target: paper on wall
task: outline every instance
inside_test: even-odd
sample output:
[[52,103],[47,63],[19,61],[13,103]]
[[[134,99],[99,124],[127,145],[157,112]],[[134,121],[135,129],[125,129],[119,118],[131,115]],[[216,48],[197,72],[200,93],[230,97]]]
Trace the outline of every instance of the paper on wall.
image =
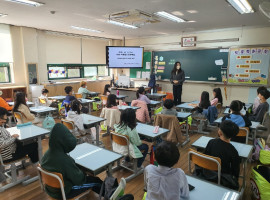
[[141,71],[137,71],[136,74],[136,78],[141,78]]
[[148,80],[150,77],[150,72],[142,72],[142,78],[145,79],[147,78]]
[[150,62],[146,62],[146,69],[150,69]]
[[215,64],[218,65],[223,65],[224,64],[223,59],[219,59],[221,60],[215,60]]

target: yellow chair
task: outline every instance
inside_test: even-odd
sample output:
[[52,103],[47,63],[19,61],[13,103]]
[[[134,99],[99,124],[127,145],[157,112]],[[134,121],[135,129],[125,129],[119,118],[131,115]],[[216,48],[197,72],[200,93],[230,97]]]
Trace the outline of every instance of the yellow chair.
[[213,171],[217,171],[218,173],[218,183],[220,186],[221,174],[221,160],[220,158],[211,156],[204,154],[192,149],[189,149],[188,156],[188,162],[189,172],[192,173],[191,170],[191,161],[196,165],[205,169]]
[[[63,177],[61,173],[54,172],[50,172],[46,170],[44,170],[40,165],[36,168],[38,169],[38,173],[41,186],[41,187],[44,191],[45,187],[43,186],[48,186],[54,188],[59,189],[61,190],[62,198],[64,200],[66,200],[66,197],[64,189],[64,184]],[[78,199],[86,195],[90,192],[91,189],[88,189],[88,190],[84,192],[73,198],[71,199]],[[55,199],[53,198],[51,197],[51,199]]]
[[217,103],[216,107],[218,111],[218,113],[221,113],[222,105],[221,103]]
[[82,94],[76,93],[75,96],[77,99],[80,98],[82,98]]
[[237,133],[236,137],[246,137],[245,143],[248,144],[249,129],[248,127],[240,127],[239,130],[238,135]]
[[75,126],[74,122],[69,120],[63,119],[61,119],[61,123],[64,125],[72,132],[75,130]]
[[39,97],[38,99],[39,99],[40,104],[45,105],[46,105],[46,100],[42,98]]
[[24,123],[23,118],[23,117],[22,113],[18,112],[15,112],[13,113],[18,123],[19,121],[22,125]]
[[[113,171],[117,170],[121,168],[124,168],[128,170],[133,172],[133,174],[128,177],[124,178],[127,182],[131,180],[139,175],[143,173],[143,169],[137,167],[137,158],[133,158],[131,154],[130,152],[129,145],[130,147],[129,137],[125,135],[119,134],[112,131],[111,132],[111,137],[112,147],[113,151],[114,151],[123,155],[123,156],[127,156],[133,159],[132,168],[131,168],[128,166],[121,164],[120,165],[120,161],[117,161],[117,165],[114,169],[113,167]],[[118,151],[119,149],[115,147],[120,146],[121,146],[127,149],[127,153],[123,153],[123,151]],[[122,147],[121,150],[123,150]]]

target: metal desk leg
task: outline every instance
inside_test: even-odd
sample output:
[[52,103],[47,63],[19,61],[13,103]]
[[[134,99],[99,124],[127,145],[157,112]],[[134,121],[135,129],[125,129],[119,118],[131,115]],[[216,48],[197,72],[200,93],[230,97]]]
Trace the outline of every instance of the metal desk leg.
[[180,145],[182,146],[186,145],[190,140],[188,130],[188,118],[186,118],[186,140]]
[[97,123],[95,127],[96,127],[96,145],[99,146],[100,146],[99,139],[99,124]]
[[88,106],[89,110],[89,114],[91,114],[91,102],[89,102]]
[[107,172],[108,176],[112,176],[112,165],[111,163],[108,167]]
[[40,137],[39,135],[38,140],[38,151],[39,161],[41,164],[41,160],[43,156],[42,149],[41,135]]

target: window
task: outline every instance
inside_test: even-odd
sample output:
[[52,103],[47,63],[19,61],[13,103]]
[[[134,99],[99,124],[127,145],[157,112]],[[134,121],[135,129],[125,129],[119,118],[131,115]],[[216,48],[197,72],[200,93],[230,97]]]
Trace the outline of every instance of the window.
[[10,82],[10,68],[9,63],[0,63],[0,82],[2,83],[6,83]]
[[109,69],[105,66],[107,65],[92,65],[72,64],[49,64],[47,65],[48,73],[48,79],[50,80],[63,79],[82,78],[90,78],[94,76],[108,76],[109,74]]
[[85,67],[84,68],[84,77],[90,77],[98,75],[97,74],[97,67],[95,66],[87,67],[89,66]]

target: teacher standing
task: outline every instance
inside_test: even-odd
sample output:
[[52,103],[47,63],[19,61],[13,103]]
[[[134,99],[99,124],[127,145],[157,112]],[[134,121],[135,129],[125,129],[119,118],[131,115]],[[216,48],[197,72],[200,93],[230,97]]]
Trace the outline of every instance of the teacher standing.
[[181,64],[178,60],[177,62],[175,62],[173,70],[171,72],[171,76],[170,80],[173,85],[173,92],[174,100],[174,104],[177,105],[181,104],[182,87],[183,83],[185,80],[185,74],[183,70],[181,68]]

